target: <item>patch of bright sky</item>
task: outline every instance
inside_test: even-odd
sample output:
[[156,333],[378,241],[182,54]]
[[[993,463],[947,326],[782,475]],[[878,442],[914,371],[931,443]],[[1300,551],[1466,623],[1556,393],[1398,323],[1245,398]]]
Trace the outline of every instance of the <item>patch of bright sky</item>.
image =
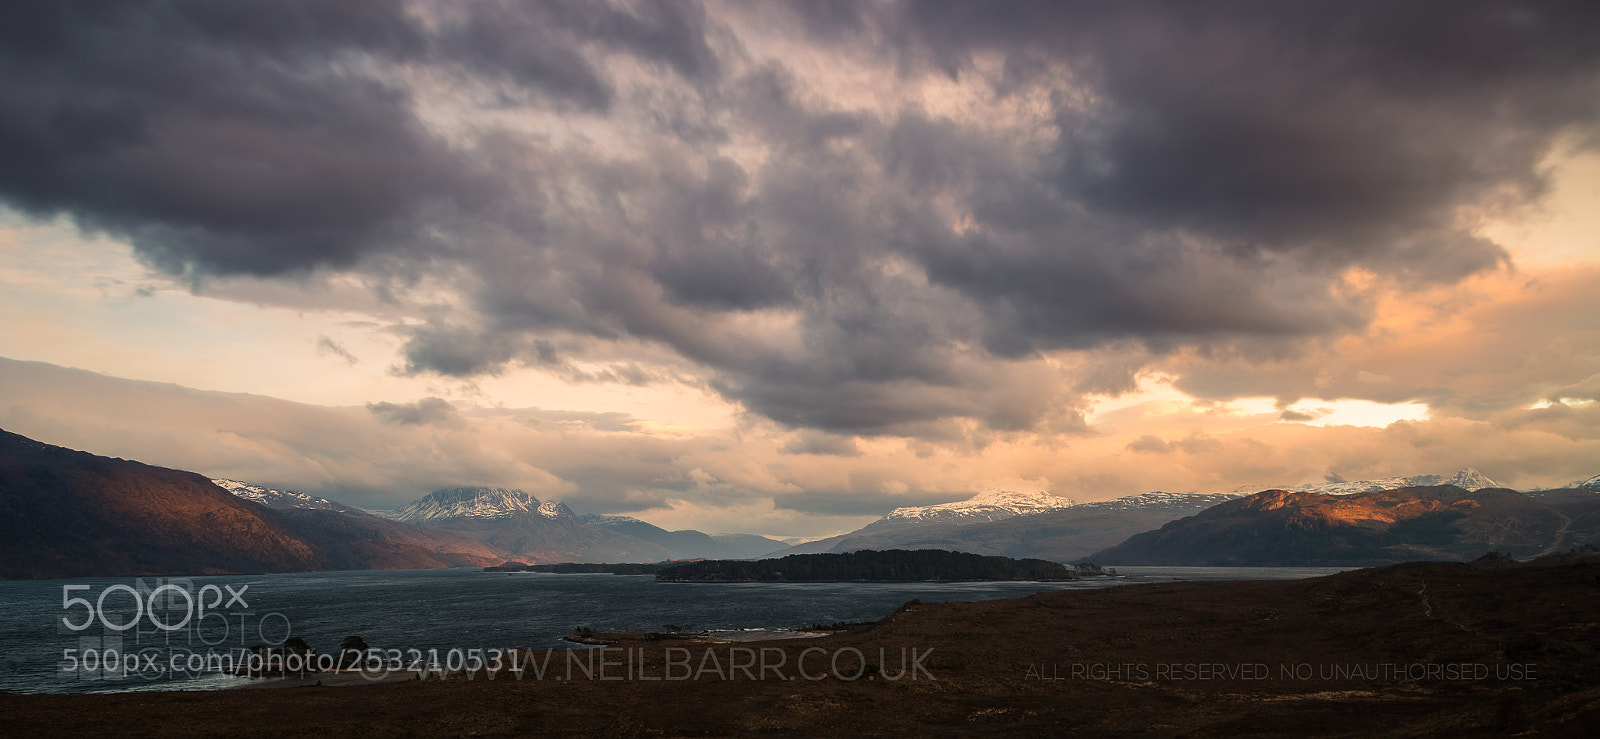
[[1585,398],[1567,398],[1563,397],[1552,401],[1548,399],[1541,400],[1529,406],[1528,409],[1533,410],[1540,410],[1549,408],[1560,405],[1572,408],[1587,406],[1595,403],[1595,399]]
[[[200,389],[253,393],[324,405],[348,405],[376,400],[411,400],[416,390],[374,368],[374,357],[394,354],[395,339],[368,331],[353,331],[345,325],[361,316],[268,308],[195,296],[169,280],[151,274],[128,255],[128,248],[101,240],[81,240],[69,229],[39,227],[0,229],[0,312],[9,317],[0,327],[0,356],[91,370],[123,378],[169,382]],[[318,348],[319,337],[327,336],[358,360],[355,364]]]
[[[303,310],[216,299],[191,293],[187,288],[137,262],[129,246],[103,237],[84,235],[64,220],[36,224],[14,213],[0,212],[0,316],[0,356],[89,370],[123,378],[174,383],[195,389],[250,393],[324,406],[349,406],[377,402],[408,402],[435,395],[461,403],[631,414],[641,419],[640,432],[680,435],[693,428],[727,428],[734,424],[736,409],[702,388],[675,383],[636,386],[617,383],[570,383],[545,373],[525,369],[470,383],[429,377],[402,377],[392,372],[402,338],[374,327],[386,321],[362,313],[338,310]],[[324,337],[346,354],[328,349]]]
[[[1175,388],[1171,377],[1156,375],[1142,378],[1137,391],[1114,398],[1104,397],[1096,399],[1086,417],[1089,423],[1109,433],[1139,430],[1134,428],[1117,428],[1131,421],[1183,414],[1203,414],[1212,420],[1207,425],[1238,425],[1227,421],[1261,424],[1281,421],[1276,399],[1271,397],[1242,397],[1219,403],[1204,401]],[[1429,406],[1419,402],[1387,403],[1354,399],[1327,400],[1303,399],[1287,407],[1292,411],[1313,417],[1303,423],[1316,426],[1357,426],[1384,427],[1398,421],[1426,420],[1429,416]]]
[[1177,389],[1172,384],[1175,378],[1161,375],[1148,375],[1140,378],[1136,390],[1116,397],[1106,396],[1098,396],[1091,400],[1089,409],[1085,414],[1086,421],[1093,426],[1111,418],[1115,412],[1151,405],[1193,405],[1195,398]]
[[1222,404],[1223,410],[1234,415],[1253,417],[1268,417],[1277,415],[1278,411],[1275,398],[1269,397],[1246,397],[1237,398]]
[[1550,156],[1546,166],[1551,172],[1551,188],[1538,210],[1517,219],[1505,219],[1488,222],[1478,229],[1479,234],[1508,248],[1517,264],[1529,266],[1557,266],[1579,262],[1600,262],[1600,153],[1573,155],[1564,147]]
[[1288,406],[1287,410],[1313,417],[1301,422],[1312,426],[1352,426],[1385,427],[1398,421],[1417,421],[1429,419],[1429,405],[1420,402],[1384,403],[1366,400],[1346,399],[1330,401],[1315,399],[1304,399]]

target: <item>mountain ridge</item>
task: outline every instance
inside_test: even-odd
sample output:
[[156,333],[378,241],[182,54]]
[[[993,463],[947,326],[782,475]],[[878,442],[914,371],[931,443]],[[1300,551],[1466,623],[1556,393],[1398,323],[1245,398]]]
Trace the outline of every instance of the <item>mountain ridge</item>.
[[358,510],[326,498],[322,498],[297,491],[276,488],[224,478],[211,478],[212,483],[242,499],[248,500],[272,508],[291,508],[333,510],[352,512]]
[[1517,557],[1538,556],[1600,536],[1600,521],[1593,515],[1597,496],[1585,494],[1570,499],[1559,496],[1536,497],[1506,488],[1464,489],[1450,484],[1338,495],[1273,489],[1213,507],[1141,534],[1092,555],[1098,563],[1119,565],[1298,566],[1371,566],[1415,560],[1469,561],[1491,550]]
[[938,524],[988,522],[1021,515],[1028,515],[1073,506],[1072,500],[1054,495],[1046,491],[1015,491],[989,488],[965,500],[926,506],[895,508],[883,517],[863,528],[889,528]]
[[563,562],[654,562],[670,559],[672,552],[661,546],[625,533],[588,524],[562,503],[542,500],[521,490],[501,488],[468,486],[438,490],[394,511],[397,519],[428,528],[449,531],[494,546],[516,560],[532,563]]
[[487,563],[491,553],[466,544],[457,551],[434,551],[424,535],[420,539],[375,518],[328,509],[277,509],[238,496],[199,474],[59,447],[0,430],[0,577],[19,578],[282,572],[340,569],[427,568]]
[[744,559],[761,556],[789,546],[783,542],[758,535],[737,533],[709,534],[694,529],[671,531],[630,516],[597,514],[586,514],[579,517],[588,524],[617,531],[660,545],[671,553],[674,559]]
[[1349,481],[1333,479],[1320,483],[1308,483],[1299,485],[1278,487],[1242,486],[1230,491],[1236,494],[1251,494],[1268,490],[1283,490],[1289,492],[1318,493],[1328,495],[1348,495],[1406,488],[1451,485],[1470,491],[1503,487],[1474,468],[1466,466],[1447,479],[1440,475],[1428,474]]
[[1061,562],[1077,561],[1097,550],[1120,542],[1130,536],[1223,501],[1241,497],[1232,493],[1173,493],[1154,491],[1109,500],[1073,504],[988,520],[950,521],[894,526],[878,525],[883,519],[849,533],[795,545],[776,554],[836,553],[866,549],[945,549],[1018,558],[1040,558]]

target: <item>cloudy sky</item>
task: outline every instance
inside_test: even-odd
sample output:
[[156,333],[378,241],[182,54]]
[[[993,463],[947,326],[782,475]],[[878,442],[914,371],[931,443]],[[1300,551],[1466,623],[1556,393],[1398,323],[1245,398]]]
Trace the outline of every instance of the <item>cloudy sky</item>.
[[0,427],[53,443],[388,507],[451,484],[515,485],[585,512],[627,513],[672,528],[810,536],[848,530],[897,506],[953,501],[990,487],[1044,489],[1079,500],[1477,469],[1513,487],[1553,486],[1600,472],[1600,19],[1594,7],[1497,3],[392,2],[4,3],[0,24]]

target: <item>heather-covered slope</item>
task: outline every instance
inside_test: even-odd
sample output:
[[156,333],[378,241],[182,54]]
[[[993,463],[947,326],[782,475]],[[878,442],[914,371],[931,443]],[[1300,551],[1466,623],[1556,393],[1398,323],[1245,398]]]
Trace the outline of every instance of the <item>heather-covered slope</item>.
[[498,551],[481,543],[352,511],[321,508],[271,508],[239,497],[198,474],[70,450],[0,431],[0,578],[26,578],[363,569],[426,568],[494,563],[502,558]]
[[191,574],[255,571],[303,571],[317,568],[322,561],[316,549],[290,531],[266,509],[235,497],[197,474],[93,455],[37,442],[15,434],[0,431],[0,577],[29,578],[180,573]]

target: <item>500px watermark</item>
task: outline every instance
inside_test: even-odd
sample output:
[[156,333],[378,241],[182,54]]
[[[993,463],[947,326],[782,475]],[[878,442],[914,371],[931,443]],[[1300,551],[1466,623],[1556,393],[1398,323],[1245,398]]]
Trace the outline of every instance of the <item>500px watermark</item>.
[[252,611],[248,586],[196,584],[186,578],[144,580],[98,587],[84,584],[62,585],[57,632],[73,638],[61,648],[57,676],[73,680],[155,680],[194,677],[209,673],[251,677],[359,677],[370,681],[456,677],[468,679],[638,681],[724,680],[889,681],[935,679],[927,662],[934,650],[917,648],[876,649],[810,647],[796,652],[786,648],[710,645],[698,648],[604,647],[592,649],[401,649],[368,647],[359,636],[349,636],[336,652],[320,652],[292,633],[289,617],[281,613]]
[[[355,674],[366,680],[463,678],[469,680],[601,681],[776,680],[784,681],[935,680],[926,662],[934,650],[879,648],[875,654],[851,646],[832,650],[811,646],[792,658],[788,650],[776,647],[708,646],[697,651],[683,646],[659,650],[629,647],[528,650],[490,648],[408,649],[345,649],[336,653],[262,649],[216,655],[188,654],[181,665],[176,654],[168,658],[175,669],[220,671],[255,677]],[[147,669],[163,669],[166,664],[142,663],[136,655],[128,669],[133,675]]]
[[[110,631],[122,632],[135,628],[146,618],[154,628],[168,632],[182,630],[193,621],[202,623],[207,615],[227,619],[216,610],[221,607],[224,612],[238,604],[243,610],[249,607],[243,596],[249,585],[242,586],[236,590],[232,585],[219,586],[208,584],[200,588],[198,595],[192,593],[193,583],[186,579],[163,580],[158,578],[153,586],[141,577],[134,586],[116,584],[105,587],[93,602],[72,594],[78,591],[93,591],[90,585],[62,585],[62,606],[65,611],[80,606],[86,611],[83,621],[74,623],[69,616],[63,616],[59,622],[67,631],[78,632],[88,629],[97,622]],[[116,593],[126,593],[133,603],[133,615],[120,623],[107,618],[106,599]],[[174,610],[178,596],[183,598],[182,618],[173,624],[167,614]],[[158,610],[164,612],[164,618],[157,618]],[[229,597],[223,604],[224,589]],[[213,599],[209,602],[205,601],[208,595]]]
[[905,648],[880,648],[874,653],[853,647],[830,649],[810,646],[792,657],[789,651],[780,647],[708,646],[697,650],[687,647],[670,647],[659,650],[636,647],[607,647],[566,650],[428,650],[425,655],[414,649],[411,661],[397,661],[392,653],[400,650],[371,650],[360,663],[360,671],[372,680],[394,672],[411,672],[423,677],[458,675],[471,679],[628,681],[751,680],[809,681],[904,680],[936,680],[926,662],[935,649]]
[[57,672],[60,678],[80,680],[169,679],[209,672],[237,672],[252,652],[244,646],[253,643],[257,650],[279,648],[290,638],[291,628],[288,617],[281,613],[256,613],[246,598],[250,585],[199,585],[186,578],[138,578],[131,584],[112,584],[99,589],[87,584],[63,584],[61,594],[62,615],[56,620],[57,633],[74,637],[69,646],[63,646]]

